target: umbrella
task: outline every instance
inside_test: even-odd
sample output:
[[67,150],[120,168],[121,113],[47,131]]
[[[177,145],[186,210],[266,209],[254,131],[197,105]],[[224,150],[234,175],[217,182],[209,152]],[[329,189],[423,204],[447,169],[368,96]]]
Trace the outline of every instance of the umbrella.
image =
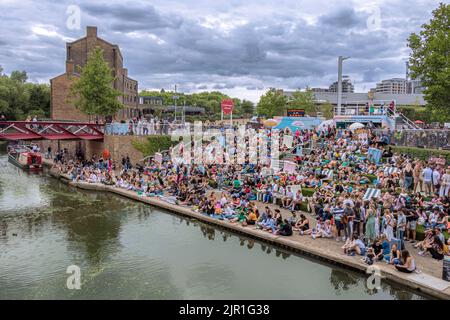
[[269,119],[265,121],[264,120],[264,125],[268,127],[274,127],[278,125],[278,121],[277,121],[274,119]]
[[103,152],[103,159],[109,159],[110,155],[110,154],[109,150],[105,149]]
[[292,126],[297,127],[303,127],[305,126],[304,122],[300,121],[294,121],[292,124]]
[[417,120],[413,122],[416,124],[424,124],[424,122],[420,120]]
[[358,129],[364,128],[365,127],[364,124],[356,122],[356,123],[351,124],[348,128],[348,129],[352,131],[352,132]]
[[324,131],[329,127],[327,126],[334,127],[335,125],[335,124],[334,120],[330,119],[332,120],[327,120],[322,122],[317,126],[317,130],[320,131]]

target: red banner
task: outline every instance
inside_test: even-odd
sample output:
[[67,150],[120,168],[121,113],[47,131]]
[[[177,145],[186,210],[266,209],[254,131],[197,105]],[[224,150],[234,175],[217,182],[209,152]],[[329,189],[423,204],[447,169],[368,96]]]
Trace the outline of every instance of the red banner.
[[234,105],[234,103],[232,99],[224,99],[226,100],[222,100],[221,105],[222,110],[224,114],[228,114],[232,113]]

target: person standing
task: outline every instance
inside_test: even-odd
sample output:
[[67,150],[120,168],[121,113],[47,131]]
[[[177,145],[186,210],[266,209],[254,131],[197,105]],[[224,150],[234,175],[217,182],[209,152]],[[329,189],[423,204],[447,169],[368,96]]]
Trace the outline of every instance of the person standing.
[[391,241],[394,236],[393,235],[393,228],[394,222],[391,214],[388,208],[385,211],[385,228],[383,233],[385,234],[389,242],[390,241]]
[[440,188],[441,173],[440,173],[438,168],[436,165],[433,169],[432,174],[433,189],[433,193],[438,193]]
[[413,177],[414,189],[413,187],[415,193],[417,192],[421,192],[422,190],[422,182],[421,178],[422,170],[422,166],[420,162],[416,162],[414,166],[413,173]]
[[366,210],[366,214],[365,221],[366,219],[365,237],[366,241],[373,244],[376,238],[376,222],[375,224],[376,214],[373,205],[370,205],[367,211]]
[[52,157],[52,149],[50,145],[49,145],[47,149],[46,159],[47,157],[47,159],[51,159]]
[[404,236],[406,228],[406,222],[407,224],[406,217],[403,210],[400,210],[398,213],[397,219],[396,238],[398,239],[399,243],[399,248],[404,248],[404,244],[403,239],[404,241]]
[[449,196],[450,186],[450,169],[447,169],[441,178],[441,182],[439,191],[439,195],[440,197],[444,197]]
[[402,172],[404,184],[403,185],[405,191],[408,191],[411,187],[413,183],[413,178],[414,174],[413,169],[411,163],[408,162]]
[[422,172],[422,176],[424,185],[425,193],[429,195],[432,193],[433,186],[432,179],[433,175],[433,171],[429,164],[427,164],[425,168]]

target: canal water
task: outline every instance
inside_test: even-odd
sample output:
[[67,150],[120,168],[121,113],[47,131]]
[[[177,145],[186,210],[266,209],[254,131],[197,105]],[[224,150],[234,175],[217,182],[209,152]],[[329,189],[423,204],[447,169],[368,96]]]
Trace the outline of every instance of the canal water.
[[[285,252],[271,246],[226,232],[219,229],[110,194],[80,191],[44,174],[28,174],[8,163],[5,153],[0,155],[0,299],[315,299],[424,299],[407,289],[382,282],[382,289],[374,292],[366,288],[366,276]],[[69,276],[66,272],[69,265],[78,265],[81,272],[81,290],[68,290],[66,283]]]

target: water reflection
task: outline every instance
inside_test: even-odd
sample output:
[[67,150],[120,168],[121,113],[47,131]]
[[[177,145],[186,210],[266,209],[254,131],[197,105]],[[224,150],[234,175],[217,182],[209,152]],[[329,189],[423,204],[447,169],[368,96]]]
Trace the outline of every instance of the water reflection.
[[[106,193],[92,193],[75,189],[45,175],[40,177],[23,174],[15,180],[16,171],[13,166],[0,167],[0,277],[0,299],[22,298],[101,299],[225,299],[272,298],[287,299],[312,298],[333,299],[337,297],[403,299],[417,298],[417,295],[382,282],[382,289],[370,293],[365,286],[365,277],[292,254],[262,242],[229,232],[195,220],[163,212],[155,208]],[[71,291],[66,288],[66,267],[71,264],[78,264],[82,270],[82,291]],[[17,191],[23,183],[34,199],[26,203],[23,190]],[[0,164],[6,159],[0,156]]]

